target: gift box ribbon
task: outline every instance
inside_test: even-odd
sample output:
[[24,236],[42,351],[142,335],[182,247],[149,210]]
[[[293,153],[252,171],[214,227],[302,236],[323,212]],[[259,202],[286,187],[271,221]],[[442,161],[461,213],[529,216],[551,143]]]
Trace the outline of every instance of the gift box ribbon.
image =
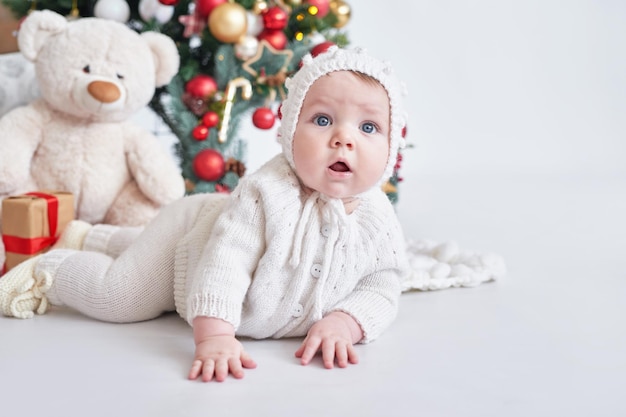
[[54,195],[38,192],[32,192],[24,194],[44,199],[47,201],[47,212],[49,228],[49,236],[45,237],[28,238],[24,238],[13,236],[2,236],[6,252],[10,252],[28,255],[36,253],[54,244],[57,240],[56,236],[58,213],[58,199]]

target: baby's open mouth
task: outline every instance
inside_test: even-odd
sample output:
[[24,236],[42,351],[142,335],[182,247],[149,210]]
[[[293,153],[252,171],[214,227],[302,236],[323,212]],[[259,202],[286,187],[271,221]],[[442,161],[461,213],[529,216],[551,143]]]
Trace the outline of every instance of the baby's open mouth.
[[350,170],[349,166],[346,163],[339,161],[334,163],[328,168],[331,169],[332,171],[341,172],[349,172]]

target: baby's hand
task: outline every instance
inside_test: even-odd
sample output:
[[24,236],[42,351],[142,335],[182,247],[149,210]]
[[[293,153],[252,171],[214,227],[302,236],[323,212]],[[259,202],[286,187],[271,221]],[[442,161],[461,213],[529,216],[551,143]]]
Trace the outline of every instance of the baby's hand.
[[301,359],[301,365],[308,365],[318,350],[322,350],[322,357],[325,368],[330,369],[334,367],[335,357],[339,367],[344,368],[348,366],[348,363],[354,364],[358,363],[358,358],[353,344],[359,341],[364,336],[358,324],[350,315],[340,312],[333,312],[328,315],[316,323],[312,326],[302,344],[295,353],[296,357]]
[[189,379],[193,380],[197,378],[201,375],[204,382],[211,381],[214,376],[216,381],[221,382],[225,380],[229,372],[236,378],[242,378],[244,375],[243,368],[251,369],[256,367],[256,363],[244,350],[242,344],[233,336],[226,335],[222,336],[212,336],[196,344],[195,358],[189,373]]
[[219,382],[224,381],[230,372],[236,379],[244,376],[243,368],[253,369],[257,365],[244,350],[242,344],[236,339],[232,325],[219,319],[199,316],[193,320],[194,340],[196,345],[195,356],[188,378],[194,380],[202,374],[202,381],[207,382],[214,378]]

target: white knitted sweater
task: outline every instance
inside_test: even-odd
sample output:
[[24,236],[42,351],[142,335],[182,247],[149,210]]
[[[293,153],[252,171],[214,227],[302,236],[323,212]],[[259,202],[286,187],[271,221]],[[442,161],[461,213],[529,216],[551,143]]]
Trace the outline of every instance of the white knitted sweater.
[[387,327],[396,316],[402,281],[407,272],[405,240],[392,206],[383,192],[376,187],[361,196],[358,208],[348,216],[340,200],[323,198],[319,193],[306,194],[282,153],[273,158],[255,173],[242,178],[217,218],[214,209],[200,213],[194,227],[178,244],[176,252],[175,297],[177,312],[190,323],[194,317],[204,315],[220,318],[233,324],[238,335],[256,338],[304,336],[314,323],[332,311],[342,311],[351,315],[360,325],[364,333],[363,343],[373,340]]

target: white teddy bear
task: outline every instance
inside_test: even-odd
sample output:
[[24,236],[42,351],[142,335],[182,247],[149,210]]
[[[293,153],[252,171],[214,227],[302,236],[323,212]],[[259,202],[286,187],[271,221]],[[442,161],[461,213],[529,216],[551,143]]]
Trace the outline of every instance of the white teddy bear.
[[[161,207],[185,195],[184,180],[174,159],[154,135],[128,121],[134,113],[147,106],[154,94],[155,88],[166,85],[179,70],[179,57],[175,44],[168,36],[154,32],[137,33],[121,23],[98,18],[86,18],[70,21],[56,13],[45,10],[32,12],[22,23],[18,35],[18,43],[21,53],[34,64],[41,97],[25,106],[15,108],[0,119],[0,200],[8,196],[44,189],[69,191],[74,194],[77,218],[90,223],[104,223],[122,225],[143,225],[153,218]],[[4,257],[4,249],[0,242],[0,262]]]

